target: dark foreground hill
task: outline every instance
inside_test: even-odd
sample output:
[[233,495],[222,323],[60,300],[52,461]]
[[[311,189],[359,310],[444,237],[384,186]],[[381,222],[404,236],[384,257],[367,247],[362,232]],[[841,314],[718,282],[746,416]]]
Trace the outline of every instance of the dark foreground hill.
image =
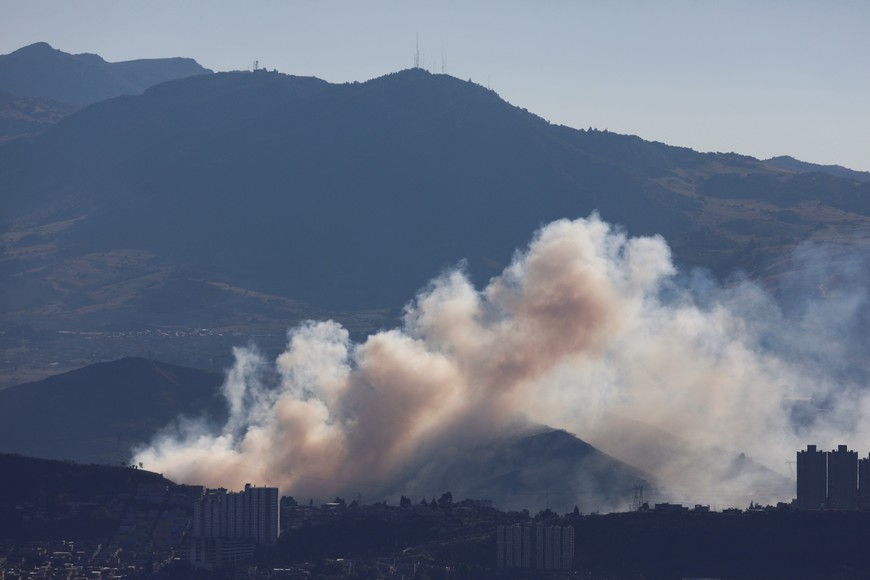
[[[307,317],[331,316],[351,321],[363,332],[392,323],[387,319],[436,274],[464,260],[472,277],[481,283],[500,271],[540,225],[553,219],[584,217],[595,211],[633,234],[665,235],[681,265],[708,267],[723,277],[737,269],[768,278],[789,269],[789,252],[803,240],[828,241],[844,252],[870,239],[870,184],[817,172],[798,172],[735,154],[705,154],[604,131],[580,131],[551,124],[500,99],[496,93],[473,83],[414,69],[359,83],[335,85],[323,81],[265,72],[199,75],[154,86],[143,94],[104,101],[72,115],[40,137],[0,147],[0,189],[2,193],[0,283],[3,323],[40,329],[123,330],[154,324],[234,328],[246,331],[287,326]],[[19,363],[15,349],[9,347],[5,360]],[[164,344],[154,349],[156,357],[171,349]],[[47,360],[66,360],[62,352]]]
[[175,484],[157,474],[127,467],[96,465],[86,465],[7,454],[0,454],[0,518],[0,543],[12,545],[31,540],[106,538],[115,534],[127,508],[124,502],[145,488],[166,488]]
[[111,63],[95,54],[71,54],[55,49],[45,42],[40,42],[19,49],[9,54],[0,55],[0,89],[25,97],[34,97],[82,106],[125,94],[137,94],[156,84],[193,75],[212,73],[191,58],[180,58],[143,59]]
[[197,417],[203,415],[219,420],[225,416],[226,410],[219,391],[223,375],[137,358],[129,358],[111,362],[97,364],[35,382],[0,390],[0,452],[11,452],[53,459],[68,459],[84,463],[116,464],[129,459],[131,445],[149,442],[158,430],[166,426],[181,414]]
[[126,467],[91,464],[78,464],[73,462],[42,459],[15,454],[2,453],[0,457],[0,471],[10,476],[0,478],[0,501],[5,508],[17,503],[36,502],[47,496],[63,495],[74,501],[87,501],[95,496],[101,496],[134,492],[138,486],[155,484],[166,485],[175,485],[168,480],[155,473]]

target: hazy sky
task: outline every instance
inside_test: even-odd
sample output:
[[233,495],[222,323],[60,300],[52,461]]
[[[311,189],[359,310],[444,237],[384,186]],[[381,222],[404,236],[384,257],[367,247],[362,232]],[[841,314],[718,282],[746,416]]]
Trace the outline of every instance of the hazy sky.
[[359,2],[271,0],[248,2],[221,0],[0,0],[0,54],[40,40],[66,52],[95,52],[110,61],[186,55],[215,70],[247,69],[258,59],[261,66],[291,74],[316,76],[334,82],[367,79],[412,66],[417,35],[425,67],[490,86],[508,101],[554,122],[580,128],[595,127],[706,151],[733,151],[763,158],[786,154],[808,161],[870,170],[870,1],[705,1],[701,0],[621,1],[397,1]]

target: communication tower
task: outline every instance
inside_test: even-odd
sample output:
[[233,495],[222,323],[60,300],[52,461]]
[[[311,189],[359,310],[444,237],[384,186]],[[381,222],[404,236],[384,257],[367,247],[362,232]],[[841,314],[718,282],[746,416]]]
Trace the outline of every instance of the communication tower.
[[640,510],[644,503],[644,485],[637,485],[633,487],[633,496],[629,511],[633,512],[640,511]]

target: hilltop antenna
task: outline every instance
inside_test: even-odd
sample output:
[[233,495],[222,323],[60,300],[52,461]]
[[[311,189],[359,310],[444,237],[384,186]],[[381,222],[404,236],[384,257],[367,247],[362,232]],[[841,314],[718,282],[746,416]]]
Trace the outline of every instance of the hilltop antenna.
[[414,68],[419,70],[420,66],[420,58],[419,39],[419,35],[417,32],[416,37],[416,47],[415,51]]
[[444,53],[444,49],[442,46],[441,59],[441,74],[445,74],[445,62]]
[[255,72],[258,70],[259,66],[258,60],[255,60],[253,64],[253,71]]
[[644,485],[638,485],[633,487],[633,498],[630,507],[629,511],[633,512],[640,511],[640,510],[644,503]]

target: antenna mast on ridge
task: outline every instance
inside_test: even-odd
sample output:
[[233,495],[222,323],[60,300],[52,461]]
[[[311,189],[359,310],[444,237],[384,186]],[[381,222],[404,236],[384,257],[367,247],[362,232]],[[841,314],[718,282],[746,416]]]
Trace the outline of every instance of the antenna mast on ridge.
[[416,48],[415,53],[414,68],[419,70],[420,66],[420,61],[419,38],[419,34],[416,34]]

